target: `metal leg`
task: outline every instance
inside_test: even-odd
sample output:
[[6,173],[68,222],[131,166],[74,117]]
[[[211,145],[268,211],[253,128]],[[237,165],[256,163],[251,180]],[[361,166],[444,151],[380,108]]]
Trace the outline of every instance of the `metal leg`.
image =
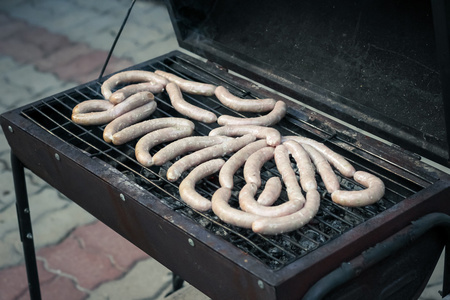
[[25,262],[27,273],[30,297],[33,300],[37,300],[41,299],[39,280],[37,268],[35,251],[33,239],[32,228],[27,192],[24,169],[22,162],[11,152],[11,160],[14,183],[15,188],[17,216],[18,218],[20,235],[23,246]]
[[447,241],[447,243],[445,247],[445,253],[444,266],[443,283],[443,287],[442,294],[443,298],[445,295],[445,299],[450,299],[450,281],[449,283],[450,277],[450,241]]

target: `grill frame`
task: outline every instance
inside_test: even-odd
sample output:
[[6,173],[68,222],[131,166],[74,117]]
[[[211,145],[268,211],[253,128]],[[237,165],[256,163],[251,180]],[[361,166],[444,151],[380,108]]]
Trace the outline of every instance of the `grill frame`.
[[[245,296],[250,298],[273,299],[280,297],[286,299],[303,294],[314,282],[338,266],[342,262],[357,256],[363,251],[398,231],[426,213],[449,211],[444,205],[449,186],[449,180],[446,174],[420,163],[414,155],[405,156],[402,150],[384,145],[351,130],[342,125],[310,111],[291,101],[286,100],[290,108],[297,112],[300,120],[304,115],[315,116],[311,121],[326,125],[343,136],[358,142],[359,146],[369,153],[377,153],[380,167],[388,160],[393,164],[389,167],[394,174],[420,182],[425,188],[388,210],[372,218],[301,258],[278,270],[271,270],[256,259],[229,245],[222,239],[209,233],[201,227],[165,206],[149,192],[143,190],[111,166],[96,158],[90,158],[79,149],[60,140],[21,115],[22,110],[30,108],[33,104],[2,115],[1,122],[9,143],[14,153],[28,168],[100,220],[208,295],[215,299]],[[222,70],[213,64],[202,63],[178,52],[174,52],[149,62],[157,61],[175,55],[202,65],[206,69],[216,72],[250,90],[255,89],[252,83]],[[270,91],[262,91],[258,89],[257,93],[270,95]],[[344,150],[349,144],[338,143]],[[218,267],[224,275],[217,274]],[[189,239],[193,241],[194,246],[190,246]],[[211,286],[211,280],[218,284]],[[12,129],[12,133],[7,129],[9,125]],[[417,178],[412,173],[421,174]],[[299,286],[299,280],[305,284]],[[383,161],[382,157],[390,158]],[[426,184],[430,179],[433,183]],[[59,154],[59,160],[54,157]]]

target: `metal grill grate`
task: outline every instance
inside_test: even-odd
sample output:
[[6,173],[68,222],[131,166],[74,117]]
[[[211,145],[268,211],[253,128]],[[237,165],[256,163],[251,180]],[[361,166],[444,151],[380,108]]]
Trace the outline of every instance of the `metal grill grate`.
[[[288,110],[287,116],[275,127],[284,135],[301,135],[321,141],[335,151],[343,155],[359,170],[365,170],[382,178],[386,186],[386,193],[384,198],[376,204],[360,208],[347,208],[334,204],[317,176],[321,197],[321,208],[311,223],[296,231],[271,237],[255,234],[250,230],[239,228],[223,223],[211,212],[202,213],[194,210],[184,204],[179,198],[178,185],[184,177],[174,183],[168,181],[164,175],[171,163],[159,167],[155,166],[148,168],[144,167],[137,162],[134,156],[135,141],[119,146],[114,146],[103,141],[102,135],[104,126],[81,126],[73,123],[70,118],[73,107],[84,100],[102,98],[100,91],[101,83],[92,82],[48,98],[23,110],[23,115],[63,141],[79,148],[91,157],[97,157],[116,168],[131,180],[159,198],[164,203],[172,209],[192,220],[199,225],[260,260],[271,269],[278,270],[383,211],[391,207],[424,187],[390,172],[384,168],[363,158],[374,154],[359,149],[360,154],[340,148],[338,143],[345,143],[351,148],[357,149],[358,147],[336,135],[331,135],[321,129],[321,125],[301,119],[298,112]],[[169,71],[187,79],[227,86],[237,96],[253,98],[258,97],[235,83],[186,60],[181,56],[171,56],[157,61],[148,61],[133,68],[152,71],[159,69]],[[224,114],[247,116],[246,114],[239,114],[225,107],[214,97],[185,95],[187,101],[208,109],[219,115]],[[151,118],[168,117],[182,117],[170,104],[167,94],[163,93],[154,96],[159,106]],[[209,198],[219,186],[217,176],[212,176],[200,182],[196,187],[197,191]],[[238,192],[244,183],[241,169],[235,179],[235,188],[230,202],[232,206],[238,207]],[[194,122],[196,127],[194,135],[207,135],[217,124],[210,125]],[[278,173],[274,164],[266,163],[262,172],[263,181]],[[351,189],[358,187],[358,183],[339,175],[342,189]],[[155,153],[166,144],[153,148],[151,154]],[[286,201],[286,195],[284,191],[278,201]],[[431,183],[428,178],[422,181]]]

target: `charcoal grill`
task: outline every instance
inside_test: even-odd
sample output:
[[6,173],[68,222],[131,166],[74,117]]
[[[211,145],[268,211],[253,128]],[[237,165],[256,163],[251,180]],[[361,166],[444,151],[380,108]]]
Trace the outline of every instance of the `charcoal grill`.
[[[246,43],[255,47],[265,42],[245,40],[249,32],[239,33],[240,20],[252,7],[255,15],[251,21],[264,17],[264,10],[251,1],[235,10],[233,1],[208,3],[204,1],[167,1],[180,45],[199,54],[200,58],[178,51],[172,52],[128,68],[153,71],[159,69],[171,72],[187,79],[225,86],[238,96],[252,98],[271,97],[285,101],[288,106],[288,115],[275,127],[284,135],[302,135],[319,141],[346,157],[358,170],[365,170],[378,176],[386,183],[386,193],[382,200],[373,205],[360,208],[345,208],[333,203],[320,182],[321,206],[317,216],[307,225],[296,231],[274,236],[261,235],[223,223],[211,212],[198,212],[185,205],[179,198],[178,185],[181,180],[171,183],[164,178],[168,165],[145,168],[134,157],[135,140],[119,147],[103,142],[103,126],[79,126],[70,120],[72,108],[82,101],[100,97],[101,84],[108,76],[76,87],[1,115],[1,124],[11,148],[19,216],[32,297],[39,298],[39,290],[23,168],[28,168],[100,220],[213,299],[302,299],[358,299],[362,298],[403,299],[417,298],[428,280],[444,247],[448,257],[450,210],[448,203],[450,180],[448,175],[422,162],[418,152],[444,163],[448,161],[445,126],[437,128],[434,136],[407,126],[395,126],[397,122],[379,112],[370,114],[375,109],[359,110],[363,103],[351,108],[341,97],[311,82],[299,78],[286,68],[275,69],[276,59],[260,62],[258,55],[248,57],[241,47]],[[383,130],[382,137],[405,146],[414,144],[415,152],[372,138],[344,123],[315,110],[314,105],[350,122],[378,133]],[[222,105],[215,97],[187,96],[188,101],[221,114],[240,115]],[[166,93],[154,95],[159,107],[151,118],[180,116],[172,107]],[[218,188],[217,177],[213,176],[202,181],[196,188],[207,198]],[[330,1],[306,2],[310,13],[329,14]],[[288,1],[266,6],[278,22],[277,12],[287,14]],[[195,135],[205,135],[218,125],[195,122]],[[277,174],[276,166],[265,164],[263,172],[263,180]],[[339,175],[342,189],[354,189],[358,183]],[[435,18],[446,9],[445,2],[433,1]],[[450,293],[448,268],[445,268],[443,296]],[[437,39],[447,21],[435,22]],[[238,189],[243,185],[242,173],[238,173],[235,181]],[[254,24],[247,19],[251,24],[273,28],[274,22]],[[449,99],[443,87],[441,105]],[[438,43],[440,53],[449,50]],[[230,203],[238,205],[235,193]],[[441,82],[449,82],[443,71]],[[417,13],[418,4],[414,2],[412,11]],[[262,27],[251,29],[255,35]],[[341,8],[351,4],[343,0]],[[220,26],[227,17],[226,27]],[[313,105],[308,109],[302,102]],[[154,154],[162,145],[152,150]]]

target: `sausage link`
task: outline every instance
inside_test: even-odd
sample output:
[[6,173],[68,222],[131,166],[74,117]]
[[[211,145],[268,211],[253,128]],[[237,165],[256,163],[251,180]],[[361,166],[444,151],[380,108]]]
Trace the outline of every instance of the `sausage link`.
[[356,207],[368,205],[372,204],[380,200],[383,196],[385,191],[385,187],[383,181],[376,176],[366,172],[362,171],[357,171],[354,175],[354,180],[366,187],[366,189],[358,191],[348,191],[340,190],[333,192],[331,196],[333,202],[346,206]]
[[274,108],[276,102],[277,101],[271,98],[263,99],[244,99],[237,97],[232,94],[223,86],[218,86],[215,90],[215,94],[219,101],[224,105],[236,111],[249,112],[253,112],[258,113],[270,111]]
[[128,71],[124,71],[113,75],[105,81],[103,83],[101,87],[101,92],[105,99],[109,100],[112,94],[111,90],[115,87],[120,84],[128,83],[147,82],[153,82],[164,86],[168,83],[167,79],[154,73],[149,71],[137,70],[132,70]]
[[207,136],[193,136],[191,137],[187,137],[173,142],[163,148],[156,153],[153,157],[153,161],[155,165],[159,166],[172,159],[178,156],[183,154],[201,149],[221,143],[232,138],[228,137],[220,136],[213,137]]
[[211,201],[199,194],[195,189],[196,183],[202,179],[219,171],[225,162],[223,159],[214,159],[203,163],[193,169],[187,176],[179,185],[179,191],[181,199],[191,207],[199,211],[206,211],[210,209],[212,205]]
[[294,140],[301,144],[305,144],[309,145],[314,148],[322,154],[341,174],[347,177],[352,177],[355,172],[354,167],[341,155],[335,152],[323,144],[311,139],[305,137],[297,136],[286,136],[282,137],[282,143],[286,140]]
[[317,183],[315,177],[315,172],[310,158],[308,154],[301,145],[296,142],[292,140],[288,140],[283,143],[296,161],[300,177],[300,183],[304,191],[308,191],[310,190],[317,189]]
[[271,126],[276,124],[285,116],[287,109],[285,102],[281,101],[277,101],[273,109],[267,114],[263,116],[251,118],[245,118],[235,117],[227,115],[221,115],[217,120],[218,124],[223,126],[224,125],[252,125],[267,126]]
[[258,219],[263,218],[254,214],[248,213],[238,209],[231,207],[228,203],[231,197],[231,189],[221,187],[214,193],[211,200],[213,212],[225,223],[244,228],[251,228],[253,223]]
[[128,97],[139,92],[145,92],[145,91],[153,93],[159,93],[163,91],[165,87],[161,84],[153,82],[143,82],[145,83],[141,83],[129,85],[122,88],[118,90],[111,94],[110,98],[109,96],[109,101],[114,104],[117,104],[123,101]]
[[252,225],[252,230],[257,233],[268,235],[273,235],[280,234],[291,231],[296,230],[302,227],[311,221],[317,213],[319,209],[320,205],[320,196],[317,190],[312,190],[307,192],[306,197],[306,202],[303,208],[298,211],[293,213],[289,215],[279,217],[269,218],[262,218],[254,221]]
[[144,135],[152,131],[163,128],[168,127],[183,126],[191,128],[193,130],[195,126],[194,123],[188,120],[181,118],[168,117],[166,118],[161,118],[148,120],[137,123],[127,127],[121,130],[113,135],[112,140],[113,144],[117,145],[121,145],[134,139]]
[[245,164],[246,161],[251,154],[260,149],[267,146],[266,140],[258,140],[248,144],[235,153],[227,160],[225,164],[221,169],[219,173],[219,181],[222,187],[224,187],[232,189],[234,184],[233,178],[238,169]]
[[167,171],[166,177],[170,181],[176,181],[181,175],[186,170],[203,162],[210,159],[224,156],[237,151],[246,145],[256,140],[255,136],[249,135],[245,135],[245,136],[226,141],[220,144],[208,147],[194,152],[180,159],[173,164]]
[[181,91],[191,94],[210,96],[214,95],[214,92],[217,86],[210,84],[197,82],[184,79],[174,74],[170,73],[160,70],[156,70],[155,73],[165,78],[174,83],[180,87]]
[[294,212],[299,210],[303,207],[304,201],[299,199],[290,200],[279,205],[275,206],[266,206],[262,205],[255,200],[255,196],[258,188],[255,184],[251,183],[247,183],[241,190],[239,194],[239,204],[242,210],[251,213],[262,216],[271,217],[276,217],[283,216],[294,213]]
[[104,128],[103,135],[103,139],[108,143],[112,142],[113,136],[116,133],[126,127],[141,121],[149,116],[156,110],[157,106],[156,101],[152,101],[140,107],[134,109],[116,118],[112,121]]
[[153,165],[152,157],[149,153],[150,149],[157,145],[162,143],[171,141],[191,135],[193,131],[191,127],[183,126],[178,126],[176,127],[168,127],[156,130],[149,133],[140,138],[135,147],[135,155],[137,160],[144,166],[148,167]]
[[241,136],[247,134],[251,134],[255,135],[259,139],[266,139],[268,145],[275,147],[281,143],[281,135],[279,131],[274,128],[262,126],[254,125],[248,125],[244,126],[236,125],[228,125],[226,126],[222,126],[214,129],[210,131],[209,135],[212,136],[222,135],[229,136]]
[[259,188],[261,185],[261,169],[266,162],[270,160],[274,157],[274,148],[269,146],[260,149],[250,155],[244,165],[243,174],[246,183],[251,183],[255,184]]
[[212,123],[216,121],[218,117],[214,113],[191,104],[184,100],[182,93],[178,86],[175,83],[171,82],[166,86],[166,90],[169,96],[171,103],[176,110],[183,115],[195,120],[200,121],[206,123]]
[[324,183],[325,187],[329,193],[333,193],[335,191],[340,189],[340,184],[338,180],[336,175],[328,162],[319,151],[307,144],[302,144],[303,148],[307,151],[309,155]]
[[108,101],[97,99],[93,99],[91,100],[87,100],[80,103],[73,108],[72,113],[73,114],[89,113],[92,112],[106,111],[112,108],[114,105]]
[[281,193],[282,188],[282,184],[280,178],[275,176],[273,176],[266,181],[265,186],[265,187],[259,196],[257,200],[258,203],[265,206],[269,206],[273,204],[279,197]]

